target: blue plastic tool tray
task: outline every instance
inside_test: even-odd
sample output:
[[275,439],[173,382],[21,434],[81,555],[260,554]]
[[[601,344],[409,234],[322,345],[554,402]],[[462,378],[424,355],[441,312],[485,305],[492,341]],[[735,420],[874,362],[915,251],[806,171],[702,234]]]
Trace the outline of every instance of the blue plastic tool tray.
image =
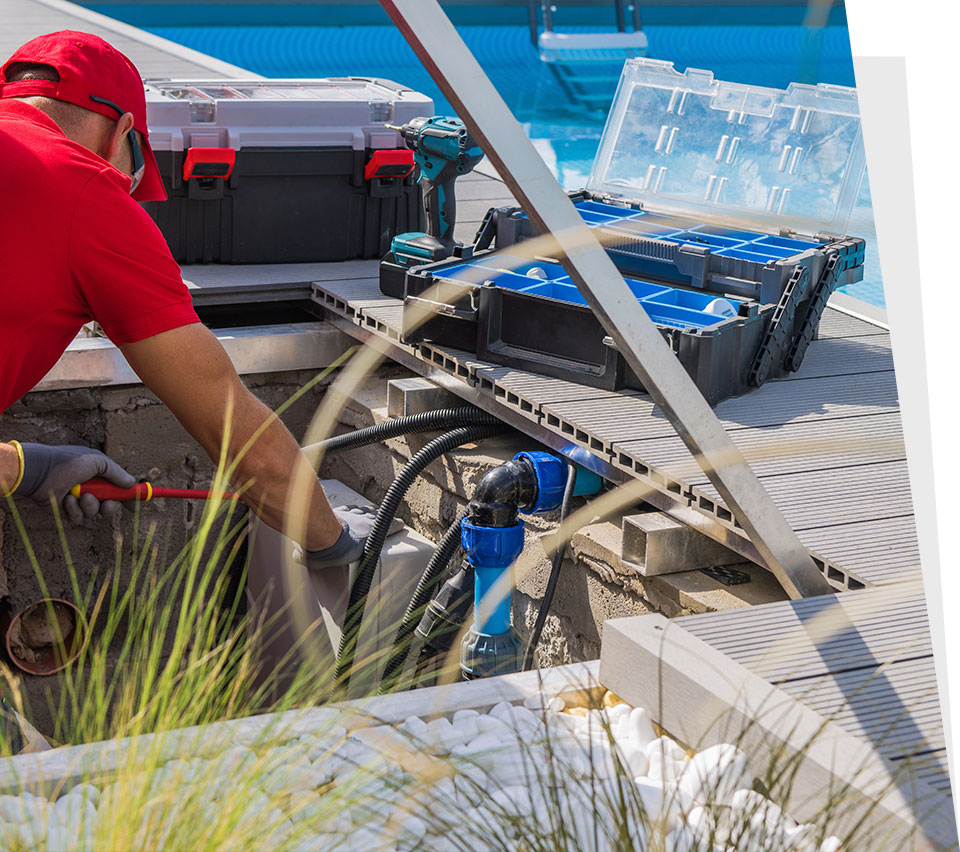
[[[506,253],[494,253],[476,261],[447,267],[435,273],[435,277],[454,282],[462,281],[472,284],[488,283],[515,292],[584,306],[588,304],[561,265],[544,261],[531,261]],[[741,301],[708,294],[679,289],[635,279],[625,279],[628,286],[652,320],[659,325],[679,329],[711,327],[736,314]]]
[[[545,258],[531,260],[505,252],[486,252],[469,261],[446,261],[409,270],[406,277],[402,337],[407,342],[429,341],[475,352],[480,359],[609,390],[644,387],[619,353],[580,293],[560,264]],[[625,281],[711,405],[748,390],[751,368],[776,306],[760,306],[755,301],[714,295],[626,276]],[[771,373],[782,375],[782,365],[776,364]]]
[[[862,280],[865,245],[862,240],[824,235],[813,237],[792,233],[776,235],[645,210],[638,204],[601,200],[586,190],[571,194],[571,199],[584,221],[596,230],[598,238],[622,272],[721,294],[729,293],[763,302],[777,302],[797,266],[808,267],[812,281],[818,281],[826,268],[830,253],[838,252],[842,258],[842,267],[837,274],[836,287]],[[536,227],[518,206],[490,210],[488,220],[496,235],[496,248],[504,249],[537,235]]]

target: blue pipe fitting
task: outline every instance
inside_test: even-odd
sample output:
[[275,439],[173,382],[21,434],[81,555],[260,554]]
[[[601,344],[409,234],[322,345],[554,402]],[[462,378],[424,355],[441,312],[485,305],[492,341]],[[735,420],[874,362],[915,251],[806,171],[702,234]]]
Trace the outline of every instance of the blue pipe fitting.
[[[552,512],[560,508],[567,477],[567,464],[564,460],[544,451],[529,451],[518,453],[513,460],[525,460],[534,468],[538,489],[535,505],[523,511],[533,514]],[[577,465],[576,470],[573,496],[589,496],[597,493],[603,488],[603,479],[597,474]]]
[[[485,598],[504,574],[508,572],[523,549],[524,539],[524,523],[502,528],[477,526],[465,520],[461,528],[461,541],[464,552],[474,567],[475,579],[475,606],[478,612]],[[474,625],[478,632],[492,635],[506,633],[510,630],[510,616],[511,604],[509,590],[512,586],[494,592],[502,598],[483,623]]]
[[513,460],[524,460],[532,466],[535,472],[537,483],[537,494],[535,504],[531,507],[522,510],[531,514],[547,513],[556,510],[561,506],[567,475],[567,468],[565,463],[557,457],[542,451],[528,451],[519,453],[515,456]]

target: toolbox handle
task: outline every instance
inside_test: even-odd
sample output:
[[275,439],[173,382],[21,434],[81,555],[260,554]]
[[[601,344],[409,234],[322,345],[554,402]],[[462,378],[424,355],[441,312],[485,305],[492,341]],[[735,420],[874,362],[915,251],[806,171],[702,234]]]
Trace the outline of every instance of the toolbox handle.
[[231,148],[203,148],[196,147],[188,149],[183,166],[183,179],[188,182],[190,178],[220,178],[227,179],[234,169],[236,158],[236,151]]

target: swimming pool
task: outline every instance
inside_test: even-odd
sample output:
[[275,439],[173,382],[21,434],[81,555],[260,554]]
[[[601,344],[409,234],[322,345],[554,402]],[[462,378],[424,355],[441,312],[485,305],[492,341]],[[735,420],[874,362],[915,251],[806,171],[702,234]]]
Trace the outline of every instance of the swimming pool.
[[[266,76],[280,77],[357,75],[390,78],[433,96],[438,113],[452,110],[398,31],[390,26],[266,25],[262,24],[218,25],[191,23],[180,26],[165,22],[179,13],[171,12],[162,20],[130,17],[130,21],[160,36]],[[719,79],[783,88],[791,82],[824,82],[849,86],[856,85],[846,26],[835,25],[817,28],[789,24],[756,26],[741,24],[729,26],[647,25],[650,57],[672,60],[680,71],[687,67],[710,68]],[[581,189],[587,179],[603,126],[604,114],[585,113],[571,105],[550,67],[541,62],[523,25],[462,26],[460,33],[560,181],[567,189]],[[864,281],[842,289],[852,296],[882,307],[884,301],[869,188],[865,180],[848,231],[868,241]],[[617,67],[609,65],[611,99],[616,82]],[[221,6],[219,20],[231,20],[230,6]],[[118,16],[124,7],[104,6],[99,10]],[[603,28],[578,27],[579,31]]]

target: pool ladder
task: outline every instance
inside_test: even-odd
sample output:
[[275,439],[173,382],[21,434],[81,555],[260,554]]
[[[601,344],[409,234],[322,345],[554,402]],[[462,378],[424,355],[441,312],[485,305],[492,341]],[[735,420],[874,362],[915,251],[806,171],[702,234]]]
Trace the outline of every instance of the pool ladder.
[[[541,60],[550,68],[560,86],[573,106],[592,112],[605,114],[609,108],[625,58],[645,55],[647,44],[646,36],[642,30],[639,3],[625,0],[613,0],[617,30],[613,33],[586,33],[566,32],[559,34],[554,31],[553,15],[555,8],[550,0],[528,0],[528,12],[531,42],[539,51]],[[540,32],[537,10],[538,5],[543,27]],[[628,12],[631,18],[632,30],[627,29]]]

